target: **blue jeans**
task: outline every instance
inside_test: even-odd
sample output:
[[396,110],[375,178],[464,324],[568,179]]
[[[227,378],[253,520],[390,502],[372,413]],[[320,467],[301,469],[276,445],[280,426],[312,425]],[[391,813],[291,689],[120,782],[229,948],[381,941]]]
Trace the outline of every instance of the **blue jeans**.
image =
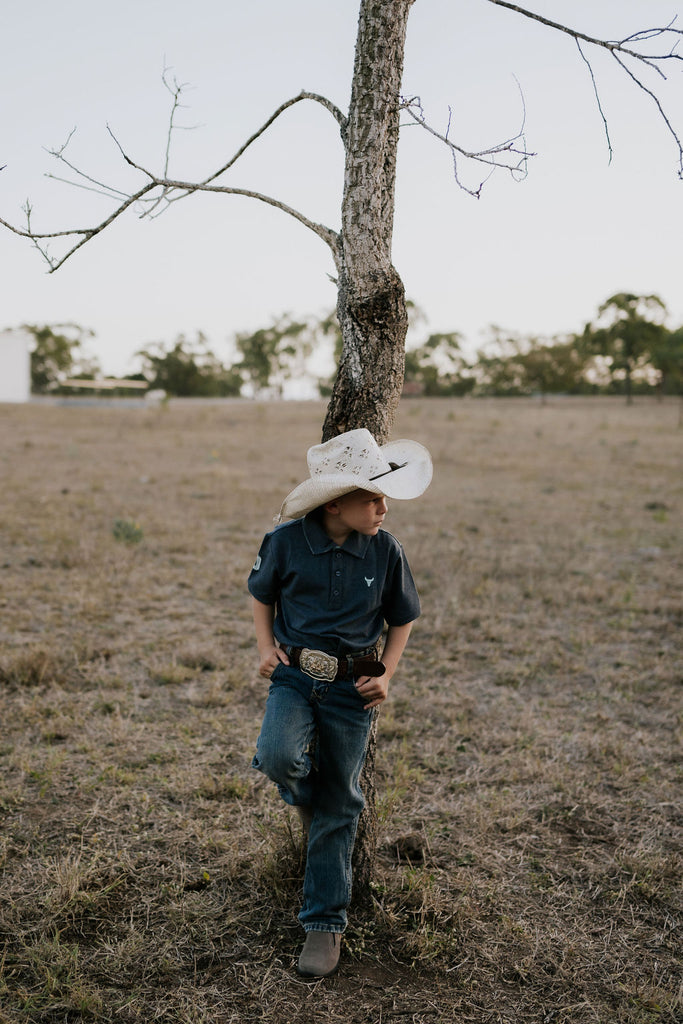
[[302,908],[298,918],[305,929],[341,933],[345,930],[352,883],[351,861],[358,819],[365,803],[358,781],[367,750],[372,713],[364,709],[364,700],[356,691],[353,678],[327,682],[317,681],[294,667],[279,664],[272,674],[263,722],[252,765],[275,782],[284,801],[292,806],[307,805],[312,809],[312,821],[309,833]]

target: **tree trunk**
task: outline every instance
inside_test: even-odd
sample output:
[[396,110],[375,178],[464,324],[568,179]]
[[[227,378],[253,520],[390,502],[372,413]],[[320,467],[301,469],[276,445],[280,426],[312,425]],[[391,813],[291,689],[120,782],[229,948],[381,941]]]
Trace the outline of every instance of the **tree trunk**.
[[[364,0],[361,4],[350,109],[344,137],[346,155],[342,223],[337,260],[339,274],[337,313],[342,335],[342,354],[323,429],[322,441],[347,430],[365,426],[380,444],[388,440],[403,387],[406,336],[408,324],[404,287],[391,259],[400,96],[407,20],[413,0]],[[354,859],[354,901],[369,903],[378,832],[375,778],[377,715],[376,711],[367,757],[361,781],[367,804],[359,823]]]
[[379,443],[384,443],[389,437],[403,385],[404,367],[404,347],[408,324],[404,288],[396,271],[391,266],[382,285],[367,296],[359,297],[351,292],[344,274],[340,280],[337,310],[343,341],[341,360],[323,428],[323,441],[341,432],[362,426],[368,428]]
[[405,338],[408,324],[403,284],[391,261],[400,97],[407,19],[413,0],[364,0],[361,4],[350,109],[344,136],[346,157],[341,233],[339,243],[338,316],[343,340],[340,364],[323,429],[323,441],[350,428],[367,427],[382,444],[390,434],[403,383]]

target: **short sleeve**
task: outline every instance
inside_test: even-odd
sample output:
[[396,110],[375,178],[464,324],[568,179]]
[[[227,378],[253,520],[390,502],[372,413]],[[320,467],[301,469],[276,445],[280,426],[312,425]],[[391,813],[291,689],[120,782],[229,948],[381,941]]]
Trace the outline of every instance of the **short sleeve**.
[[264,604],[273,605],[277,602],[280,590],[279,575],[277,567],[276,546],[273,542],[273,534],[267,534],[264,538],[249,576],[247,584],[249,591],[254,598]]
[[386,586],[383,603],[384,607],[384,616],[388,625],[399,626],[404,625],[417,619],[421,613],[420,601],[416,586],[405,554],[401,546],[397,544],[398,548],[397,557],[387,577]]

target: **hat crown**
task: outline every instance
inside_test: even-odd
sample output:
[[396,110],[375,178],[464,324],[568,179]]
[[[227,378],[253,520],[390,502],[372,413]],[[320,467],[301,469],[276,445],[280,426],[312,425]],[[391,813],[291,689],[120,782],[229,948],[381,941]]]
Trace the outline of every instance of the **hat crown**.
[[309,449],[307,459],[309,471],[312,477],[321,475],[350,474],[368,480],[389,470],[389,464],[371,433],[366,428],[359,428],[334,437],[328,441]]
[[339,434],[328,441],[309,448],[307,455],[309,478],[297,486],[285,499],[275,522],[281,522],[283,518],[296,518],[357,489],[385,495],[390,498],[409,499],[422,494],[429,484],[432,474],[432,463],[428,450],[417,442],[404,439],[386,443],[380,447],[370,432],[363,427]]

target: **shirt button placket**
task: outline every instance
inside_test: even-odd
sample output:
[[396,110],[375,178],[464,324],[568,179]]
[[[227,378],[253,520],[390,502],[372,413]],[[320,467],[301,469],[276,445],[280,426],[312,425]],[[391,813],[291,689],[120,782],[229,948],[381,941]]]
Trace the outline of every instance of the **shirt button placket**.
[[332,563],[333,567],[331,581],[331,607],[336,609],[341,607],[341,600],[343,585],[343,557],[341,551],[337,549]]

